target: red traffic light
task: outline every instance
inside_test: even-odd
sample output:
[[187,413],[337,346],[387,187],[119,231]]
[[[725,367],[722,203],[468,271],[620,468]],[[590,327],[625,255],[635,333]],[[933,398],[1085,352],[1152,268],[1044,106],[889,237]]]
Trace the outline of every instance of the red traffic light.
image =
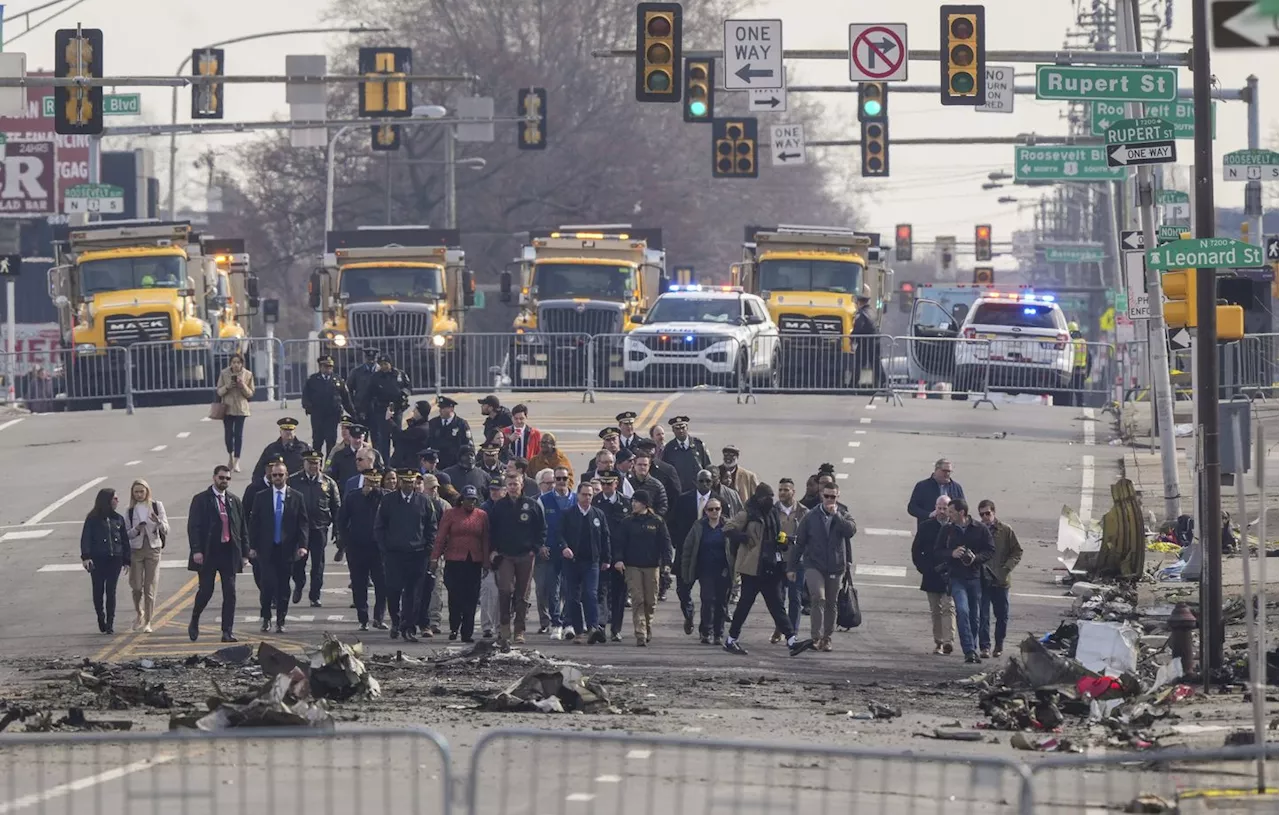
[[909,282],[903,282],[901,285],[901,291],[906,292],[910,292],[914,290],[913,284]]
[[912,230],[910,225],[898,225],[896,234],[898,239],[906,240],[911,238]]
[[978,239],[983,240],[989,239],[991,234],[991,229],[989,226],[981,225],[976,227],[976,235]]

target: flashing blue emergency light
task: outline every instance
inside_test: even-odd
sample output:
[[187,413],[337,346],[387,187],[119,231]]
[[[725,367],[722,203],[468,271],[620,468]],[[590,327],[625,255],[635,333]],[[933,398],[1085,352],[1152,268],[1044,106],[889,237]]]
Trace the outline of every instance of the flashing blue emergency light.
[[1033,307],[1025,307],[1023,310],[1023,314],[1026,315],[1033,316],[1037,314],[1037,309]]
[[686,335],[685,338],[684,338],[686,342],[693,342],[695,338],[691,335]]

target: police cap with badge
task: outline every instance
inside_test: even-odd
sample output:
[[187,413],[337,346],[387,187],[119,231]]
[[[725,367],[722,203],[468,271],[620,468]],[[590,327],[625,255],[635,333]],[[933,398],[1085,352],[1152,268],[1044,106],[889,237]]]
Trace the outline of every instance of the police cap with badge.
[[278,420],[277,424],[280,429],[292,431],[297,429],[299,422],[296,418],[289,417],[285,417]]

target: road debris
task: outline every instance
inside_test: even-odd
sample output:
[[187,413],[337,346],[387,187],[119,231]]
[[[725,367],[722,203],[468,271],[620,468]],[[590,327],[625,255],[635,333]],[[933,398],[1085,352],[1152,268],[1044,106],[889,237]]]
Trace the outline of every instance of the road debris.
[[539,668],[529,672],[520,679],[483,702],[480,709],[490,711],[516,711],[552,713],[579,712],[590,714],[608,712],[611,706],[606,692],[599,682],[584,675],[578,668],[562,667],[557,669]]
[[359,643],[349,645],[326,633],[321,648],[310,655],[309,680],[312,694],[319,699],[347,700],[358,694],[367,700],[376,698],[382,693],[379,683],[369,672],[359,657],[363,652],[363,646]]
[[208,701],[209,713],[202,715],[171,717],[170,729],[194,729],[213,731],[243,727],[272,727],[305,726],[330,729],[334,726],[334,721],[323,701],[313,700],[308,678],[300,668],[295,668],[289,673],[276,675],[256,692],[231,700],[215,697]]

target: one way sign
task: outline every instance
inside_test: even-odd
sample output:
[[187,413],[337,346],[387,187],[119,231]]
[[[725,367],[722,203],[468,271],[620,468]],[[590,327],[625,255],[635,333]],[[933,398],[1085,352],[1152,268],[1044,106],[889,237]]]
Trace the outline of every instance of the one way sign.
[[751,113],[782,113],[787,111],[786,75],[784,71],[783,78],[783,87],[776,89],[752,89],[748,91],[748,108]]
[[795,124],[783,124],[771,126],[771,141],[774,167],[797,166],[805,164],[806,159],[805,150],[805,141],[803,125]]

